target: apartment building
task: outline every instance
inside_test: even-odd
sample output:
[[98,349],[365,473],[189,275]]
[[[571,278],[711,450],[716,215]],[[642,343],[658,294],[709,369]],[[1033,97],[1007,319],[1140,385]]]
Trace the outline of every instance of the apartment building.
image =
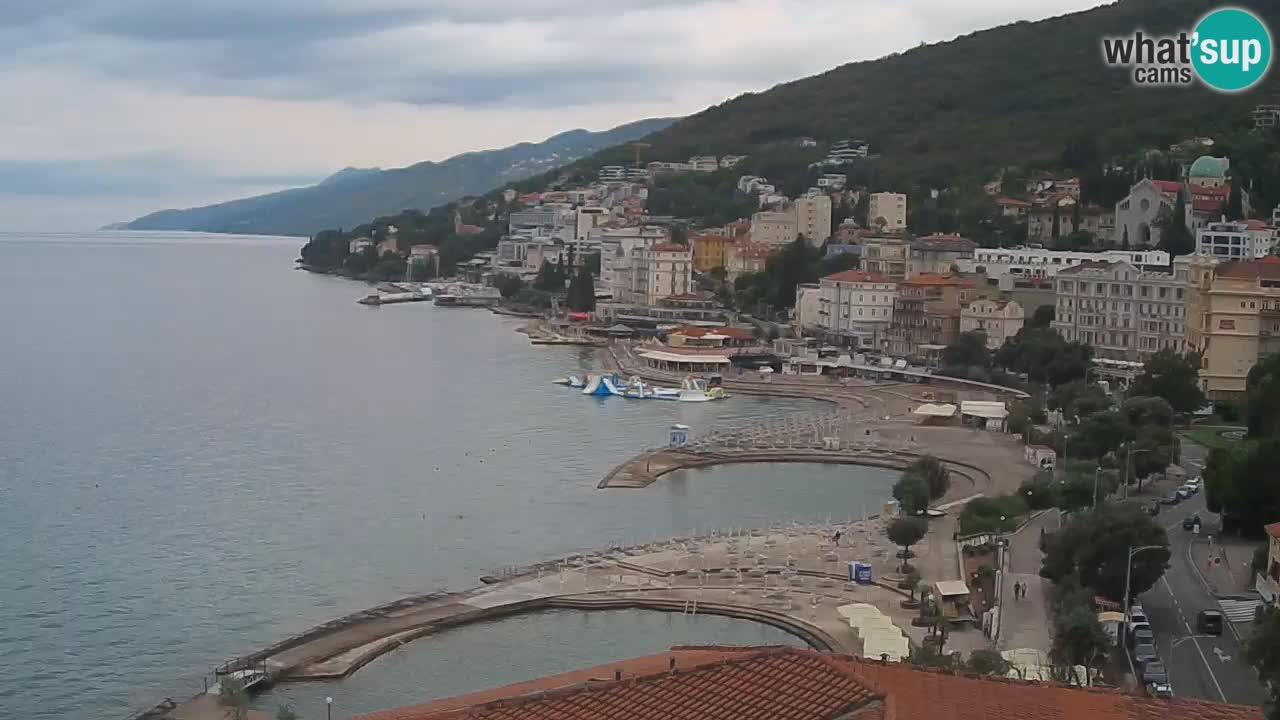
[[986,334],[988,349],[995,350],[999,348],[1009,339],[1015,336],[1023,328],[1025,321],[1025,313],[1023,307],[1016,301],[987,299],[979,299],[971,302],[962,308],[960,319],[960,333],[980,331]]
[[693,288],[692,279],[692,252],[689,246],[677,243],[663,242],[639,249],[632,273],[634,301],[646,305],[653,305],[666,298],[690,294]]
[[907,225],[907,195],[898,193],[881,192],[883,193],[872,193],[869,198],[868,226],[873,229],[893,232],[905,230]]
[[1244,397],[1248,372],[1262,356],[1280,351],[1280,257],[1268,256],[1259,260],[1218,262],[1210,257],[1198,256],[1190,262],[1186,341],[1188,348],[1202,355],[1200,378],[1202,388],[1210,398],[1217,400],[1238,400]]
[[1249,220],[1245,221],[1226,221],[1211,223],[1197,231],[1196,254],[1212,257],[1219,261],[1254,260],[1272,254],[1276,246],[1276,229],[1260,220]]
[[867,271],[883,275],[891,280],[898,281],[903,280],[907,275],[908,246],[905,237],[889,235],[861,237],[861,268]]
[[978,296],[975,284],[971,281],[955,275],[927,273],[909,277],[898,284],[889,333],[888,349],[894,356],[912,356],[936,360],[945,347],[955,341],[959,334],[962,307]]
[[667,242],[669,238],[668,230],[659,226],[633,226],[621,228],[595,228],[589,234],[589,239],[600,247],[601,259],[600,288],[610,293],[616,302],[637,302],[634,298],[634,277],[639,251],[657,244]]
[[1055,287],[1055,327],[1066,340],[1094,345],[1098,358],[1139,361],[1165,348],[1182,353],[1185,347],[1186,307],[1189,256],[1177,260],[1171,273],[1142,271],[1128,262],[1091,261],[1058,271]]
[[832,202],[830,196],[823,194],[815,194],[795,199],[792,210],[796,218],[796,227],[797,233],[804,236],[808,244],[818,248],[832,236]]
[[726,278],[731,281],[742,275],[757,272],[764,270],[767,261],[774,249],[773,246],[739,240],[726,248],[725,258]]
[[936,234],[912,240],[909,247],[906,269],[907,275],[916,275],[926,273],[944,274],[952,272],[952,268],[961,262],[972,258],[977,244],[956,234]]
[[817,326],[832,342],[858,349],[882,348],[887,340],[894,314],[894,303],[897,293],[897,285],[884,275],[858,270],[850,270],[820,278],[818,286]]
[[1063,269],[1087,262],[1102,261],[1116,262],[1121,261],[1128,262],[1141,269],[1150,266],[1167,267],[1170,262],[1169,253],[1159,250],[1104,251],[1099,253],[1049,250],[1040,248],[1016,247],[1012,248],[975,248],[972,258],[956,260],[961,271],[984,273],[988,278],[1000,280],[1008,278],[1014,281],[1033,281],[1050,279]]
[[732,245],[734,240],[718,233],[701,233],[690,238],[689,243],[693,253],[694,271],[702,273],[708,273],[718,268],[726,268],[727,259],[726,254],[728,246]]
[[[761,211],[753,214],[751,222],[751,239],[753,243],[771,246],[785,245],[794,241],[799,231],[795,214],[793,210],[784,211]],[[828,226],[830,221],[828,216]]]
[[720,166],[717,156],[695,156],[689,159],[688,164],[691,170],[697,172],[715,172]]

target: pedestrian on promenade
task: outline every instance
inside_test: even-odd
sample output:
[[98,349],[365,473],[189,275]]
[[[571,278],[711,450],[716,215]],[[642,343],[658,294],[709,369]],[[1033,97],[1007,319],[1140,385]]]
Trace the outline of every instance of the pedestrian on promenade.
[[837,546],[839,546],[840,541],[842,537],[842,530],[836,530],[833,537],[833,543]]
[[1014,597],[1015,601],[1020,599],[1021,593],[1021,585],[1019,581],[1015,581],[1014,590]]

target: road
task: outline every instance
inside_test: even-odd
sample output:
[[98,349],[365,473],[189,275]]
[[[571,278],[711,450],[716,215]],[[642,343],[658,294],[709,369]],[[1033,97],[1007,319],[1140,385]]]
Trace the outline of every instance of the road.
[[[1216,532],[1219,519],[1205,509],[1204,492],[1176,506],[1164,506],[1157,520],[1168,529],[1171,553],[1170,566],[1161,580],[1140,598],[1155,633],[1157,650],[1169,670],[1170,682],[1176,695],[1237,704],[1261,705],[1268,697],[1244,657],[1243,644],[1233,623],[1227,623],[1222,636],[1196,635],[1196,614],[1201,610],[1218,608],[1217,601],[1210,593],[1192,561],[1190,547],[1194,534],[1181,528],[1182,519],[1192,513],[1198,513],[1205,523],[1201,534]],[[1197,462],[1203,466],[1203,450],[1186,442],[1182,459],[1192,474]]]

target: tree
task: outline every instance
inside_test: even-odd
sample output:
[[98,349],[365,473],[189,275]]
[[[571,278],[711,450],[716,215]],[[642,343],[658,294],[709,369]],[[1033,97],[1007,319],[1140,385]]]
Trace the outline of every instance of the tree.
[[274,716],[275,720],[299,720],[299,716],[289,704],[283,704],[278,707]]
[[1160,549],[1143,551],[1133,557],[1130,586],[1131,597],[1145,592],[1153,586],[1163,574],[1170,557],[1166,530],[1155,522],[1142,507],[1132,504],[1104,504],[1091,511],[1075,515],[1059,532],[1046,537],[1043,544],[1044,556],[1040,575],[1059,584],[1070,578],[1078,578],[1081,584],[1114,601],[1122,602],[1129,548],[1156,546]]
[[1146,361],[1142,373],[1133,381],[1128,391],[1130,395],[1157,396],[1165,399],[1174,410],[1181,413],[1192,413],[1205,404],[1205,396],[1200,387],[1198,374],[1201,362],[1200,355],[1196,353],[1180,354],[1165,348],[1154,354]]
[[910,554],[910,547],[922,540],[928,530],[927,521],[920,517],[898,517],[893,520],[886,529],[886,533],[891,542],[903,548],[902,556],[904,560],[904,568],[906,559]]
[[1186,203],[1185,192],[1179,192],[1173,212],[1167,209],[1162,210],[1156,220],[1156,224],[1160,231],[1160,237],[1159,248],[1169,253],[1171,258],[1178,256],[1192,254],[1195,250],[1195,239],[1186,225]]
[[1239,181],[1232,186],[1227,205],[1226,212],[1228,220],[1244,220],[1244,216],[1242,192]]
[[570,310],[577,312],[592,312],[595,308],[595,298],[594,283],[591,273],[584,268],[580,268],[572,277],[568,290],[566,300]]
[[956,340],[946,347],[942,354],[943,365],[947,367],[977,367],[988,368],[991,364],[991,353],[987,348],[987,336],[985,332],[978,330],[961,333]]
[[914,461],[903,470],[903,477],[919,477],[928,489],[930,499],[935,500],[944,496],[950,484],[950,474],[945,465],[934,456],[924,456]]
[[584,269],[594,276],[598,276],[601,271],[601,256],[600,252],[595,252],[593,253],[587,254],[583,264]]
[[982,648],[972,651],[966,663],[965,668],[968,672],[981,676],[1005,677],[1013,668],[1013,664],[1007,660],[996,650]]
[[1148,426],[1167,428],[1171,427],[1173,416],[1173,409],[1168,401],[1163,397],[1152,397],[1133,393],[1123,404],[1121,411],[1132,426],[1139,429]]
[[1266,356],[1253,366],[1247,377],[1247,385],[1248,433],[1251,438],[1280,438],[1280,353],[1274,353]]
[[1068,438],[1066,450],[1069,457],[1084,458],[1097,458],[1116,451],[1125,443],[1135,438],[1135,431],[1123,414],[1116,410],[1095,413],[1084,419]]
[[902,513],[908,516],[915,516],[924,512],[927,508],[930,497],[929,487],[923,477],[903,475],[893,486],[893,496],[899,503]]
[[498,289],[504,299],[509,299],[514,297],[527,287],[523,280],[516,275],[500,274],[495,277],[493,281],[494,287]]
[[1111,400],[1099,385],[1081,380],[1076,380],[1057,386],[1052,390],[1049,401],[1052,407],[1060,411],[1068,422],[1073,422],[1078,418],[1086,418],[1111,407]]
[[1275,708],[1280,701],[1280,611],[1273,606],[1263,616],[1251,632],[1246,649],[1246,657],[1257,673],[1263,684],[1271,688],[1272,713],[1268,718],[1275,718]]
[[1280,474],[1275,471],[1280,465],[1280,440],[1266,439],[1255,442],[1242,443],[1226,451],[1211,453],[1205,472],[1207,502],[1221,507],[1224,531],[1238,530],[1252,536],[1260,535],[1264,525],[1275,521],[1280,515]]
[[1083,379],[1092,362],[1093,347],[1077,342],[1067,342],[1052,328],[1025,327],[996,351],[994,358],[995,363],[1014,372],[1025,373],[1031,381],[1056,385],[1078,379]]
[[1036,308],[1030,321],[1031,326],[1035,328],[1049,328],[1056,318],[1056,307],[1052,304],[1044,304]]
[[219,687],[218,699],[220,704],[224,709],[225,715],[232,720],[243,720],[247,717],[249,705],[249,696],[242,680],[238,677],[228,673],[223,675],[218,679]]
[[1070,667],[1077,665],[1092,667],[1099,658],[1105,657],[1110,647],[1109,639],[1099,623],[1095,614],[1087,606],[1073,608],[1058,617],[1055,624],[1054,635],[1050,656],[1056,663]]

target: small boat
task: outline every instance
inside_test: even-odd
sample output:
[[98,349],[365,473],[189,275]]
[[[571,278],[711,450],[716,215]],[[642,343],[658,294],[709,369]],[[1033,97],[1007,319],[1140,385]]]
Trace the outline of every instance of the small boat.
[[575,375],[572,375],[556,379],[552,381],[552,383],[573,388],[583,388],[585,385],[584,381]]
[[677,399],[682,402],[704,402],[728,398],[728,393],[721,387],[709,387],[706,380],[689,376],[684,379]]
[[586,386],[581,391],[583,395],[606,396],[621,396],[624,392],[619,388],[622,384],[620,377],[614,373],[601,375],[589,375],[587,381]]

